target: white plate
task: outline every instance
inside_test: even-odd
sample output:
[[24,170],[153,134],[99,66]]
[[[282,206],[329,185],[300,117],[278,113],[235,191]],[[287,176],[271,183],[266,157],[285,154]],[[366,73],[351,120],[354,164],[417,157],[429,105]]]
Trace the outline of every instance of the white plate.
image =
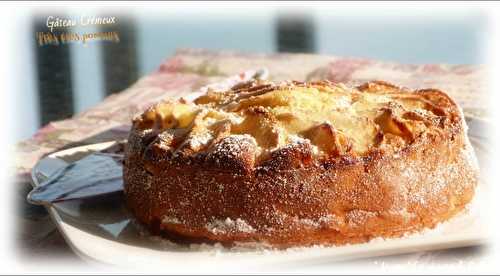
[[[201,272],[218,271],[268,271],[280,268],[295,269],[302,269],[319,263],[323,264],[342,260],[460,247],[482,244],[486,242],[485,224],[476,208],[471,208],[448,222],[443,223],[433,230],[399,239],[378,239],[368,243],[335,247],[296,248],[282,251],[257,249],[251,250],[231,250],[210,246],[197,246],[190,248],[173,244],[165,240],[145,234],[132,220],[123,203],[121,193],[111,196],[88,200],[77,200],[59,203],[47,208],[58,228],[74,252],[86,260],[129,267],[140,268],[165,267],[169,273],[180,272],[186,273],[194,271]],[[109,147],[113,142],[73,148],[54,153],[41,160],[32,171],[33,184],[37,186],[43,176],[51,173],[67,163],[61,160]],[[483,183],[476,194],[476,201],[486,189]]]

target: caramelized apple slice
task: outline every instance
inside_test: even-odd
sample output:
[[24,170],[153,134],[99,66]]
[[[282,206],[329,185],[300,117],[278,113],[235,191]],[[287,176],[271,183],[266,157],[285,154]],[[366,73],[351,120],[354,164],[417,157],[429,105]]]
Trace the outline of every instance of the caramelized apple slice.
[[316,146],[327,155],[337,156],[342,155],[351,151],[352,149],[352,143],[349,138],[339,131],[334,128],[334,126],[327,122],[326,122],[312,128],[304,133],[304,136],[310,140],[312,144]]
[[384,135],[389,134],[395,135],[401,137],[404,141],[409,142],[413,142],[415,138],[428,128],[426,125],[433,123],[431,121],[426,119],[422,116],[416,112],[411,111],[409,112],[403,111],[401,116],[396,115],[396,111],[392,109],[382,109],[382,113],[377,117],[376,116],[375,121],[380,127],[380,129]]
[[414,137],[411,131],[404,122],[399,119],[395,114],[394,110],[387,108],[381,108],[381,114],[374,119],[375,123],[379,125],[381,130],[384,134],[389,133],[403,138],[406,140],[410,140]]
[[255,138],[259,146],[268,149],[272,149],[284,144],[286,136],[283,129],[279,125],[275,117],[263,107],[252,107],[245,112],[246,118],[239,124],[233,126],[231,132],[235,134],[248,134]]

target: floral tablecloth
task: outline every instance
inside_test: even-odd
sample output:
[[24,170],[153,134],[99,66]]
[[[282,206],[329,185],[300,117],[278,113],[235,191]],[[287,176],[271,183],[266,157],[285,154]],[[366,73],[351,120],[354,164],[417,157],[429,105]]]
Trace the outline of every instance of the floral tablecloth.
[[130,125],[131,118],[137,113],[163,98],[185,96],[207,84],[220,81],[249,69],[267,68],[270,74],[269,79],[278,81],[287,79],[302,80],[310,80],[327,79],[332,81],[357,84],[372,80],[383,80],[413,89],[430,88],[442,89],[452,96],[463,108],[466,115],[483,118],[489,117],[485,108],[488,100],[484,78],[486,71],[485,66],[433,64],[414,65],[347,57],[300,54],[261,54],[224,51],[211,51],[195,49],[182,49],[162,63],[156,71],[139,79],[135,84],[120,93],[109,96],[96,106],[65,120],[52,122],[42,128],[30,139],[20,142],[17,146],[15,170],[19,186],[20,218],[21,224],[19,235],[21,247],[30,252],[48,255],[68,251],[64,242],[42,208],[28,205],[24,199],[29,189],[29,172],[39,159],[48,153],[69,147],[126,138]]

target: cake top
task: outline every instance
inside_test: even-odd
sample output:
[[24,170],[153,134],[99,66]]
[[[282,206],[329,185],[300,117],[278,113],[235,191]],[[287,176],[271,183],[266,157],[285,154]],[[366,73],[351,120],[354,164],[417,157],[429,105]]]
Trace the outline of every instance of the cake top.
[[456,114],[456,106],[446,94],[436,90],[424,90],[412,92],[383,82],[372,82],[356,87],[351,87],[326,81],[309,83],[299,82],[285,82],[277,84],[269,82],[254,81],[240,84],[227,91],[210,91],[190,103],[182,99],[177,101],[163,101],[153,106],[134,119],[134,128],[155,133],[157,146],[174,154],[191,155],[216,151],[226,151],[225,154],[239,154],[246,149],[251,148],[249,153],[256,163],[268,159],[275,151],[299,144],[308,146],[315,157],[328,159],[346,156],[363,157],[374,151],[384,150],[394,152],[412,143],[425,132],[438,131],[447,125],[446,120],[453,119]]

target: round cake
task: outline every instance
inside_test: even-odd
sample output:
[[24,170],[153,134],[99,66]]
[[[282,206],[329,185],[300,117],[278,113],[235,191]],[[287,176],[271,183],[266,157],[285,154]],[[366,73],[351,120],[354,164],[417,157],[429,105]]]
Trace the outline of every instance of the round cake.
[[364,242],[376,237],[394,237],[432,227],[460,212],[473,197],[478,180],[478,168],[472,148],[466,134],[467,128],[460,107],[443,92],[432,89],[412,91],[379,81],[351,87],[326,81],[306,83],[293,81],[278,83],[251,81],[236,86],[227,91],[209,91],[192,102],[183,99],[159,102],[134,119],[126,148],[124,164],[124,180],[126,204],[137,220],[153,232],[178,240],[200,242],[218,242],[229,246],[242,242],[257,242],[278,248],[314,245],[335,245]]

